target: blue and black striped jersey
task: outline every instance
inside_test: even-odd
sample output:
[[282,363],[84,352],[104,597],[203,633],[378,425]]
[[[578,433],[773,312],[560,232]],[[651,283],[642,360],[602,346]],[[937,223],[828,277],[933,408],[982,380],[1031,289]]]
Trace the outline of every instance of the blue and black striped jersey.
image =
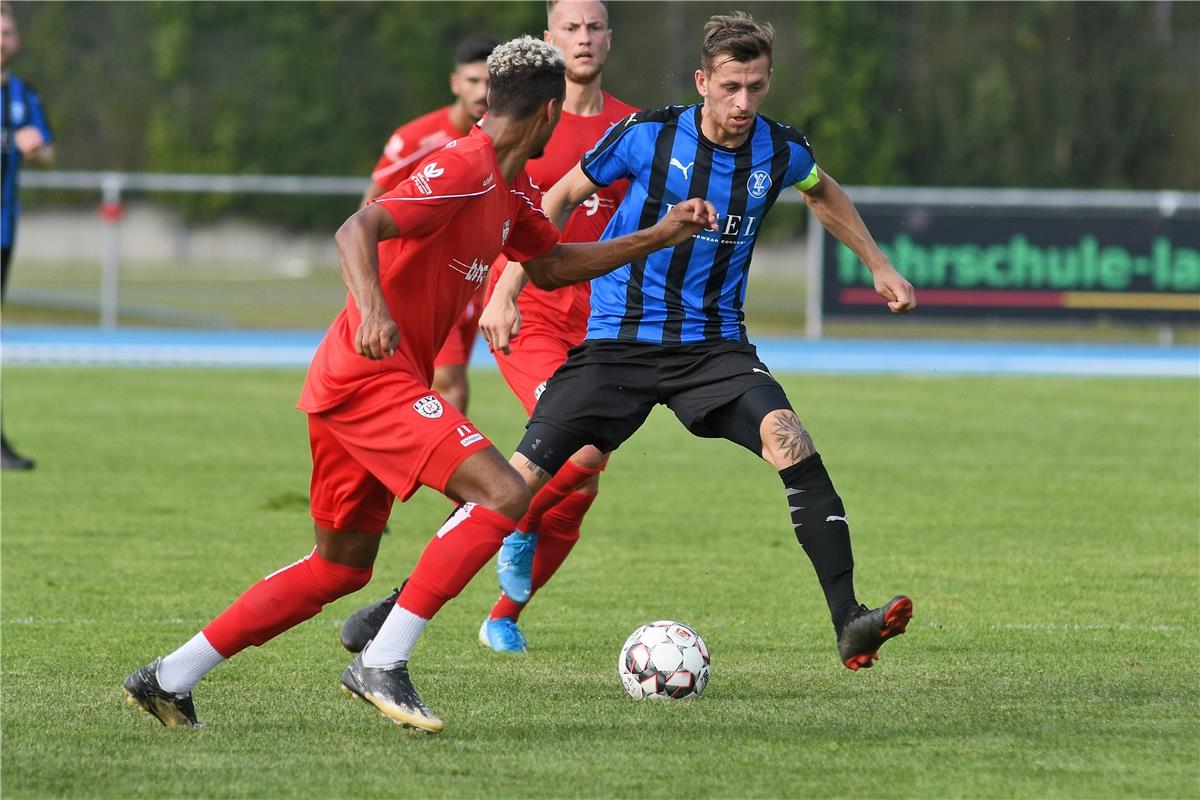
[[750,260],[764,217],[786,185],[808,190],[820,180],[808,139],[793,128],[758,115],[747,141],[735,149],[718,146],[701,133],[699,104],[640,111],[615,124],[582,160],[581,167],[592,182],[603,187],[621,178],[629,178],[630,188],[602,238],[613,238],[652,226],[677,202],[698,196],[713,203],[720,217],[717,231],[702,231],[683,244],[658,251],[592,281],[591,310],[587,338],[666,343],[688,343],[726,339],[745,340],[743,305]]
[[2,183],[2,197],[0,201],[0,220],[2,239],[0,246],[7,248],[12,246],[19,209],[17,187],[22,155],[16,144],[15,131],[30,125],[37,127],[48,144],[53,138],[39,97],[33,86],[11,73],[0,88],[0,110],[2,114],[2,139],[0,143]]

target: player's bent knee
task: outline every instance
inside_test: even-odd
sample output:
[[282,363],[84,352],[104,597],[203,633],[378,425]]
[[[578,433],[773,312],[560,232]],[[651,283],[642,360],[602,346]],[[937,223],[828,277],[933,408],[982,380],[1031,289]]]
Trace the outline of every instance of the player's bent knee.
[[589,470],[600,470],[604,468],[608,460],[608,456],[596,447],[591,445],[586,445],[571,456],[570,461],[577,466]]
[[782,470],[802,461],[816,453],[815,446],[810,435],[795,413],[791,409],[775,411],[764,417],[760,427],[762,446],[762,457],[778,470]]
[[472,502],[491,509],[512,519],[518,519],[525,514],[532,496],[531,491],[517,472],[493,447],[472,456],[456,471],[447,487],[447,494],[453,498],[465,502]]
[[532,492],[518,474],[513,470],[509,470],[502,479],[497,479],[494,485],[488,487],[489,497],[482,504],[512,519],[520,519],[527,512],[532,496]]
[[333,568],[319,571],[314,569],[314,574],[320,574],[319,589],[321,594],[320,601],[322,605],[333,601],[362,589],[370,582],[373,572],[373,567],[357,568],[327,562],[327,567]]
[[316,526],[316,554],[331,564],[362,569],[372,567],[378,552],[381,536],[379,531],[335,530]]

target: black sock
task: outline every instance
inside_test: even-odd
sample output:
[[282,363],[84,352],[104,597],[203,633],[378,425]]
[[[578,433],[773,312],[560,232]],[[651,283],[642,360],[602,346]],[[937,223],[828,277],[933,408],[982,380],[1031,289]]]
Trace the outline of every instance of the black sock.
[[835,489],[819,454],[814,454],[779,472],[787,491],[789,508],[796,536],[812,563],[824,593],[835,628],[839,631],[851,611],[857,608],[853,585],[853,559],[848,525],[843,504]]

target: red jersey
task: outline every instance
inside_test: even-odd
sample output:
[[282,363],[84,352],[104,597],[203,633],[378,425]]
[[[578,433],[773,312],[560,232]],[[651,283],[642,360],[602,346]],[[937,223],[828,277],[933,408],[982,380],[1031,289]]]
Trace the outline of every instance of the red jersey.
[[423,158],[440,149],[448,142],[467,135],[453,125],[450,115],[451,106],[447,106],[417,118],[397,128],[388,141],[372,173],[372,180],[386,192],[392,189],[411,173],[413,169]]
[[[582,157],[606,132],[610,126],[639,110],[622,102],[605,92],[602,113],[592,116],[580,116],[564,111],[541,158],[527,161],[526,170],[542,191],[546,191],[578,164]],[[565,321],[574,330],[577,326],[582,340],[589,311],[590,285],[585,282],[547,292],[530,284],[521,294],[520,307],[523,317],[548,317],[552,324],[562,327]],[[621,180],[599,190],[578,207],[569,219],[561,235],[562,242],[597,242],[625,194],[628,182]],[[502,270],[504,264],[496,264],[497,269]]]
[[378,243],[379,278],[387,306],[399,330],[399,345],[394,354],[376,362],[356,353],[353,343],[361,318],[351,295],[323,339],[311,363],[298,406],[311,414],[332,408],[381,371],[401,370],[431,384],[435,355],[478,287],[487,279],[491,265],[500,253],[521,262],[547,253],[558,240],[558,231],[540,209],[540,194],[523,170],[506,187],[491,139],[477,126],[469,136],[453,141],[418,164],[409,179],[376,200],[395,220],[401,236]]

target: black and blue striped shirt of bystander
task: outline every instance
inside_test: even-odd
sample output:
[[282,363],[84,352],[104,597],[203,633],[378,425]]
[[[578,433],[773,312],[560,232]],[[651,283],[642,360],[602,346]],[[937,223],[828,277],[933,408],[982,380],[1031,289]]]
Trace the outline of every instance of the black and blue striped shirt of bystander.
[[653,225],[677,203],[693,197],[708,199],[716,208],[720,219],[717,231],[703,231],[682,244],[653,253],[593,281],[587,338],[646,342],[664,344],[747,339],[742,309],[751,255],[764,218],[784,188],[791,185],[806,191],[818,182],[818,173],[808,138],[793,128],[758,115],[748,138],[739,148],[725,148],[710,141],[702,134],[700,105],[667,107],[639,112],[614,125],[583,158],[580,166],[592,182],[602,187],[622,178],[630,179],[628,191],[602,238],[615,238]]
[[2,140],[0,146],[2,185],[2,196],[0,200],[0,244],[4,248],[11,247],[14,240],[19,210],[17,191],[22,155],[16,144],[16,130],[32,125],[39,129],[47,145],[53,141],[52,133],[36,89],[16,75],[10,74],[0,87],[0,111],[2,115]]

